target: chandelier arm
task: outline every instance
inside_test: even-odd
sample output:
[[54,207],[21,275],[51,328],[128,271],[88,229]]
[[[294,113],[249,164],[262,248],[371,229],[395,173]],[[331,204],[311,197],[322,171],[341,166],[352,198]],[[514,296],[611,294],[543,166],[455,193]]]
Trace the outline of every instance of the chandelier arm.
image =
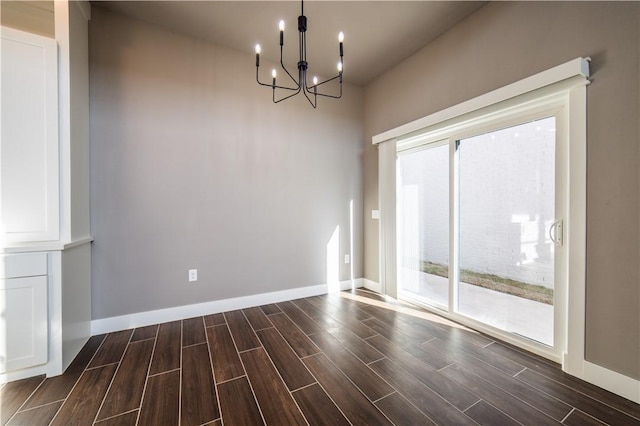
[[258,84],[263,86],[272,87],[272,85],[270,84],[263,83],[259,80],[258,73],[258,69],[256,69],[256,80]]
[[342,76],[339,74],[338,75],[318,83],[310,87],[306,86],[308,87],[305,88],[311,92],[311,90],[314,86],[317,87],[318,87],[325,84],[337,79],[338,79]]
[[314,109],[317,107],[317,97],[315,97],[315,92],[314,95],[315,104],[310,98],[308,94],[309,94],[309,92],[305,90],[303,90],[304,95],[306,99],[307,99]]
[[258,66],[256,69],[256,80],[259,85],[272,88],[276,88],[288,90],[293,91],[299,90],[299,87],[295,87],[293,88],[289,87],[270,84],[264,83],[259,80]]
[[332,78],[326,80],[313,86],[304,88],[310,93],[312,93],[315,95],[331,98],[336,99],[338,99],[342,97],[342,82],[340,82],[339,87],[339,95],[334,95],[326,94],[311,90],[315,87],[318,87],[324,84],[340,78],[342,74],[338,74],[338,75]]
[[339,95],[334,95],[322,93],[315,91],[308,91],[308,93],[319,96],[336,99],[340,99],[342,96],[342,86],[340,86]]
[[289,72],[284,64],[283,59],[283,46],[281,46],[280,49],[280,63],[282,68],[291,79],[296,86],[299,87],[300,87],[301,83],[296,80],[295,79],[290,72]]
[[274,88],[286,90],[293,91],[297,91],[298,93],[301,89],[299,87],[295,88],[290,88],[290,87],[275,85],[277,86],[270,85],[266,85],[273,88]]
[[273,91],[273,103],[278,103],[285,100],[290,98],[300,93],[301,89],[302,88],[298,88],[295,92],[285,97],[278,100],[275,99],[275,88]]
[[340,90],[340,94],[339,95],[335,95],[323,94],[319,92],[316,94],[319,96],[336,99],[340,99],[342,96],[342,90]]
[[300,82],[297,81],[287,69],[281,60],[281,66],[282,68],[290,78],[292,81],[296,86],[296,88],[300,88],[301,86]]

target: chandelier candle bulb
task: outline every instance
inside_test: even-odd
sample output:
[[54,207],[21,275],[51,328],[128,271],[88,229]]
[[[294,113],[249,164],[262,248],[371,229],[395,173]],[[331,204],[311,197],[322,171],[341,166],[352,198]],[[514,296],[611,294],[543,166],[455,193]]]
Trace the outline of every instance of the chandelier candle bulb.
[[337,67],[338,72],[341,73],[342,73],[343,69],[343,65],[342,62],[338,62]]
[[280,38],[280,46],[283,46],[284,38],[284,32],[285,24],[284,20],[280,20],[279,24]]
[[260,58],[261,48],[259,44],[256,44],[255,48],[256,56],[256,66],[257,68],[260,64]]
[[273,69],[272,72],[272,85],[275,90],[276,83],[276,79],[277,73],[275,69]]
[[344,35],[342,31],[340,31],[338,37],[339,43],[339,47],[340,57],[343,57],[343,47]]

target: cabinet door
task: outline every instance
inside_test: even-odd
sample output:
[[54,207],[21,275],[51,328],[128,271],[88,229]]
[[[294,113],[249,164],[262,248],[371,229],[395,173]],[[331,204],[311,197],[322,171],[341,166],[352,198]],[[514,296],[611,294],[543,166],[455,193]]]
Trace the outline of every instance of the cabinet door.
[[8,242],[50,241],[59,239],[59,175],[57,50],[56,40],[0,26],[1,44],[1,110],[0,181],[0,233],[0,238]]
[[0,311],[4,314],[0,316],[0,374],[42,364],[47,363],[47,277],[43,276],[29,277],[0,280]]

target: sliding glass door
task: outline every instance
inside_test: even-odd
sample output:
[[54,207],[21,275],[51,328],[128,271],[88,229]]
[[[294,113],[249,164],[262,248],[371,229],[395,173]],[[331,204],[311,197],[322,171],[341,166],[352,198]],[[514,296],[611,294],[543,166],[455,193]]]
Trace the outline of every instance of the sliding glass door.
[[553,347],[554,244],[549,233],[555,221],[555,117],[550,117],[462,139],[457,142],[459,173],[459,255],[458,312],[473,319],[508,332],[517,334]]
[[556,291],[564,285],[562,278],[565,255],[562,251],[562,219],[566,203],[557,194],[559,186],[564,191],[563,145],[557,143],[558,112],[539,112],[534,115],[473,127],[452,130],[446,137],[411,138],[410,143],[399,141],[396,166],[397,236],[397,266],[398,294],[400,298],[444,311],[449,316],[482,330],[528,342],[554,352],[559,334],[557,324],[562,315],[555,307],[560,297]]
[[447,307],[449,297],[449,166],[449,149],[448,140],[442,142],[426,145],[417,150],[406,152],[398,156],[397,165],[397,182],[398,212],[397,216],[398,258],[398,295],[440,307]]

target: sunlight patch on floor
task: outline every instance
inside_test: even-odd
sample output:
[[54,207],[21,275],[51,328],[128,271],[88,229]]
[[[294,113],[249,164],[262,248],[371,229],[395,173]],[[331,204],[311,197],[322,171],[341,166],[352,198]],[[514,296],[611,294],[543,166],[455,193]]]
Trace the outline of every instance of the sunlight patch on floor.
[[391,310],[409,315],[444,325],[475,333],[477,332],[464,326],[446,319],[437,315],[428,312],[420,311],[411,308],[369,298],[346,292],[339,292],[338,294],[342,297],[348,299],[364,303],[382,308]]

